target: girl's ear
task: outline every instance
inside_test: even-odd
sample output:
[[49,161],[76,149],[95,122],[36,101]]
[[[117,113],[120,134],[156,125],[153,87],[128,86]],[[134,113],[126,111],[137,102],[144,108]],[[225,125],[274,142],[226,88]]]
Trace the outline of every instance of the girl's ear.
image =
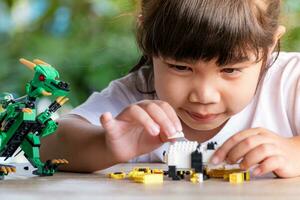
[[275,38],[276,44],[278,40],[284,35],[286,31],[286,27],[281,25],[280,24],[276,31],[275,36]]
[[137,18],[137,21],[139,25],[142,25],[144,21],[144,16],[141,14],[139,14]]
[[286,31],[286,30],[285,26],[279,25],[274,35],[274,42],[272,46],[269,50],[270,50],[269,53],[271,54],[274,50],[279,41],[285,33]]

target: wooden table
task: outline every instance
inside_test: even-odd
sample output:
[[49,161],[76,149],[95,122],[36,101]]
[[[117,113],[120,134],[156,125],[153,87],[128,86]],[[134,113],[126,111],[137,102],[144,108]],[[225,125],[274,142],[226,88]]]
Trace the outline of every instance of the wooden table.
[[62,199],[66,200],[97,199],[102,200],[107,199],[111,200],[116,199],[170,199],[174,200],[187,198],[190,199],[220,199],[224,200],[229,199],[257,199],[300,199],[300,178],[282,179],[277,179],[271,176],[260,178],[254,178],[249,182],[237,185],[231,184],[222,180],[212,179],[206,181],[200,184],[194,184],[186,180],[176,181],[172,181],[166,178],[163,184],[149,185],[145,185],[133,182],[130,180],[118,180],[110,179],[105,176],[108,172],[123,171],[128,172],[135,166],[149,166],[152,168],[166,168],[166,166],[161,164],[125,164],[117,165],[109,169],[92,174],[64,173],[60,172],[51,177],[37,177],[31,174],[32,167],[27,171],[23,170],[24,165],[18,164],[17,167],[18,173],[8,176],[4,181],[0,181],[0,200],[58,200]]

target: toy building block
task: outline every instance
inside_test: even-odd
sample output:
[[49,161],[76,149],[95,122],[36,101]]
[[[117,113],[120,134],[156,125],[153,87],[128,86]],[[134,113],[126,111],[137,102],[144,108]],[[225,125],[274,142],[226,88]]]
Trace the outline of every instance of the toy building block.
[[192,183],[202,183],[204,181],[204,177],[202,173],[195,173],[191,175],[190,180]]
[[176,134],[170,137],[167,138],[169,139],[177,139],[184,138],[184,133],[181,131],[177,131]]
[[215,152],[217,143],[213,142],[208,143],[206,146],[198,143],[199,142],[185,141],[178,141],[171,144],[167,152],[164,152],[163,157],[164,155],[164,161],[168,166],[168,175],[174,180],[180,180],[184,175],[176,173],[179,171],[185,171],[192,170],[197,173],[202,173],[204,178],[207,179],[208,177],[204,169],[208,164],[213,153]]
[[126,173],[122,172],[116,172],[108,174],[108,177],[114,179],[125,179],[126,177]]
[[134,182],[147,184],[162,183],[163,181],[164,171],[160,169],[150,169],[149,167],[145,167],[141,168],[142,167],[136,167],[127,174],[124,172],[116,172],[108,174],[109,179],[110,178],[117,179],[123,179],[128,178],[134,181]]
[[246,181],[250,181],[250,171],[248,170],[243,172],[244,176],[244,180]]
[[161,169],[151,169],[151,174],[164,174],[164,171]]
[[138,183],[148,184],[152,184],[163,183],[163,174],[142,174],[135,176],[135,178],[133,180]]
[[180,178],[177,174],[177,171],[176,166],[169,165],[168,168],[168,177],[172,178],[172,180],[180,180]]
[[0,180],[4,179],[4,176],[9,174],[10,173],[14,173],[16,172],[16,168],[14,166],[10,165],[6,165],[0,164]]
[[197,142],[183,141],[181,142],[176,142],[170,145],[169,149],[166,155],[165,154],[165,159],[166,163],[170,166],[176,166],[177,169],[190,169],[191,167],[191,155],[197,148],[198,144]]
[[236,184],[243,183],[244,181],[244,174],[243,172],[239,172],[237,173],[233,173],[229,174],[229,182],[232,183]]
[[151,169],[148,167],[135,167],[133,170],[128,173],[128,177],[129,179],[133,179],[138,176],[140,175],[147,174],[151,174]]
[[241,172],[241,169],[224,169],[220,168],[222,169],[209,169],[208,168],[207,173],[210,178],[224,178],[224,176],[227,177],[225,176],[233,173],[240,172]]
[[[49,160],[44,163],[40,159],[39,152],[40,142],[40,138],[53,134],[59,125],[50,117],[69,99],[65,97],[69,92],[69,84],[60,80],[59,79],[59,72],[50,65],[40,60],[35,60],[33,62],[23,59],[19,61],[34,72],[33,79],[26,84],[26,96],[16,99],[9,93],[4,93],[0,96],[0,100],[2,112],[0,114],[0,157],[5,157],[6,160],[13,155],[20,146],[22,151],[24,151],[24,155],[35,168],[38,168],[33,173],[42,176],[47,176],[52,175],[56,172],[59,165],[69,163],[64,159],[59,159]],[[36,101],[42,96],[53,96],[58,98],[49,105],[47,109],[39,114],[37,114]]]
[[203,175],[203,167],[204,169],[203,162],[203,157],[202,153],[200,149],[200,145],[198,145],[196,150],[193,153],[192,151],[191,158],[191,169],[192,167],[195,171],[195,173],[202,173]]
[[[245,171],[240,171],[242,174],[243,172],[243,180],[246,181],[250,181],[250,174],[249,170]],[[223,176],[224,180],[230,181],[229,180],[229,175],[231,174],[224,174],[224,178]],[[235,172],[238,173],[239,173],[239,172]]]

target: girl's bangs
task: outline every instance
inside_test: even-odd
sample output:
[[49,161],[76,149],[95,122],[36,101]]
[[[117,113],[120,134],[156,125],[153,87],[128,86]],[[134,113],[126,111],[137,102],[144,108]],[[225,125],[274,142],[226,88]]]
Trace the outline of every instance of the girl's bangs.
[[201,60],[208,61],[215,59],[219,66],[241,62],[247,60],[249,52],[254,53],[258,62],[261,58],[260,52],[262,48],[261,42],[259,39],[264,33],[260,27],[256,22],[255,17],[251,15],[245,3],[237,3],[241,1],[236,1],[236,4],[225,8],[217,8],[218,3],[213,7],[209,7],[201,4],[200,1],[190,1],[195,3],[189,4],[182,0],[182,3],[172,3],[172,1],[168,1],[169,3],[161,6],[152,23],[146,26],[150,26],[151,33],[146,33],[146,37],[144,37],[144,50],[151,55],[166,57],[177,60]]

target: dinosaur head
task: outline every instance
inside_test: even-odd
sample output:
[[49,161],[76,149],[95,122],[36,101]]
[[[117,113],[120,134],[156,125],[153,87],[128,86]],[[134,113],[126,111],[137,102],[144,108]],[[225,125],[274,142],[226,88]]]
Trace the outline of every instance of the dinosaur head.
[[27,84],[26,91],[29,97],[32,97],[37,98],[43,96],[65,96],[68,94],[69,90],[69,84],[63,81],[59,80],[59,74],[57,70],[50,65],[42,61],[37,59],[32,62],[29,61],[24,59],[20,59],[20,62],[29,68],[33,70],[34,70],[34,76],[32,80]]

